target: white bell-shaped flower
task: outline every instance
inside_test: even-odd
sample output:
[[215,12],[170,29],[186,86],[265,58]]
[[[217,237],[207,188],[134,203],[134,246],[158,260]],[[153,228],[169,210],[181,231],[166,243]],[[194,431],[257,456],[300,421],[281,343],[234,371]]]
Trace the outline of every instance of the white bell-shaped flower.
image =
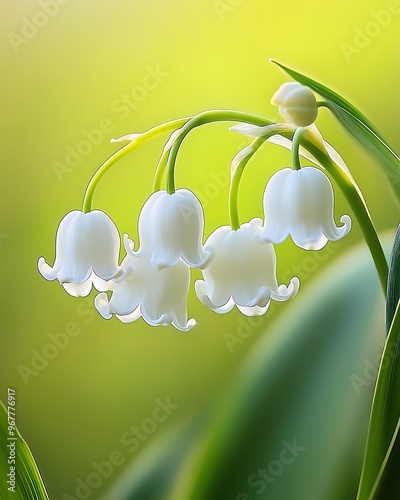
[[86,213],[76,210],[67,214],[61,221],[58,228],[56,240],[56,257],[53,267],[49,266],[42,256],[38,262],[38,268],[43,277],[50,280],[58,279],[68,293],[74,296],[85,296],[89,294],[93,285],[99,290],[105,290],[109,287],[106,282],[123,274],[118,264],[120,241],[118,231],[114,223],[104,212],[96,210]]
[[98,294],[95,299],[95,307],[105,319],[110,319],[114,313],[118,319],[125,323],[133,322],[141,317],[149,324],[153,326],[171,324],[176,328],[182,331],[187,331],[197,323],[193,318],[188,320],[186,305],[190,279],[190,268],[181,260],[173,266],[158,270],[154,268],[147,257],[139,258],[133,251],[133,242],[125,236],[125,246],[127,254],[121,266],[125,273],[121,279],[115,281],[111,298],[105,293]]
[[267,185],[264,194],[264,206],[265,220],[261,240],[270,243],[281,243],[290,235],[297,246],[307,250],[318,250],[324,247],[328,240],[335,241],[345,236],[351,230],[351,218],[347,215],[343,215],[340,220],[344,226],[337,227],[334,220],[334,195],[331,183],[327,176],[320,170],[314,167],[305,167],[298,170],[287,168],[279,171],[272,176]]
[[204,216],[202,207],[199,201],[193,193],[186,189],[180,189],[171,195],[162,190],[153,193],[142,208],[139,219],[139,230],[140,248],[137,253],[137,257],[148,257],[153,266],[158,269],[176,265],[181,259],[193,268],[205,268],[208,264],[212,257],[212,252],[208,249],[203,247]]
[[287,82],[283,84],[273,96],[270,103],[279,107],[279,112],[288,122],[300,127],[304,127],[313,123],[317,117],[318,111],[317,101],[313,92],[309,87],[304,86],[297,82]]
[[236,305],[241,312],[247,316],[260,315],[264,314],[268,309],[271,299],[278,301],[285,301],[295,296],[299,287],[299,281],[297,277],[292,278],[289,286],[278,285],[276,277],[276,257],[273,245],[260,243],[260,238],[262,219],[254,219],[234,231],[228,226],[220,227],[211,234],[206,243],[214,249],[215,255],[208,267],[203,272],[204,281],[200,280],[196,281],[195,286],[196,293],[201,302],[218,313],[227,313]]

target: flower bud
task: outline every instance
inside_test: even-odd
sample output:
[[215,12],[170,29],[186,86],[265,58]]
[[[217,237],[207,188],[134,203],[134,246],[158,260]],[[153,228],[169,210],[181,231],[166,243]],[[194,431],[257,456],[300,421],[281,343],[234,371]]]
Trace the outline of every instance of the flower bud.
[[317,101],[313,92],[309,87],[304,86],[297,82],[287,82],[283,84],[273,96],[270,103],[279,107],[279,112],[288,122],[300,127],[304,127],[312,124],[317,117],[318,111]]
[[297,246],[306,250],[319,250],[325,246],[328,240],[335,241],[340,239],[347,235],[351,228],[351,220],[348,215],[344,215],[339,219],[344,224],[340,227],[336,226],[334,219],[334,192],[329,178],[320,170],[314,167],[304,167],[299,170],[294,170],[290,168],[286,168],[275,173],[268,182],[264,194],[264,205],[265,221],[262,235],[260,241],[277,244],[282,242],[290,235]]

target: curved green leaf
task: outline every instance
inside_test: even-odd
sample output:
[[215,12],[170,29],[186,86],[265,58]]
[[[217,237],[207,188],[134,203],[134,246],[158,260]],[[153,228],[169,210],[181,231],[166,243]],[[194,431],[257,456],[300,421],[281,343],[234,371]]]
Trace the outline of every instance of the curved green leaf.
[[[399,273],[400,269],[400,237],[398,229],[395,239],[391,257],[388,285],[387,312],[387,323],[389,330],[378,374],[369,426],[368,437],[358,495],[359,500],[368,500],[376,482],[379,482],[381,477],[385,477],[385,483],[388,484],[385,468],[395,460],[399,461],[399,457],[393,454],[390,460],[385,459],[393,443],[397,441],[397,427],[400,415],[400,363],[399,359],[400,349],[400,303],[398,299],[400,291]],[[398,476],[392,474],[388,485],[393,487],[393,481],[397,481]]]
[[48,496],[43,482],[32,454],[27,444],[19,432],[15,427],[16,447],[15,454],[16,458],[15,471],[15,493],[7,489],[12,486],[4,479],[13,465],[9,463],[10,449],[7,445],[12,442],[9,440],[8,423],[8,415],[7,410],[0,400],[0,460],[2,477],[0,483],[0,496],[1,500],[48,500]]
[[136,459],[131,463],[118,479],[102,496],[102,500],[165,500],[168,491],[172,489],[178,473],[183,470],[188,452],[196,443],[199,436],[204,430],[207,420],[206,415],[200,415],[188,421],[181,422],[165,432],[161,437],[156,440]]
[[[216,421],[208,435],[202,438],[205,444],[202,452],[193,457],[192,482],[189,486],[184,482],[173,491],[168,500],[200,500],[206,498],[253,498],[280,500],[284,498],[303,498],[309,500],[355,498],[361,466],[373,384],[363,373],[364,358],[373,364],[379,353],[379,337],[377,331],[382,310],[383,300],[373,268],[367,260],[358,253],[341,260],[292,303],[283,305],[287,308],[286,314],[258,343],[232,385],[232,389],[219,410]],[[293,463],[284,467],[281,474],[273,478],[269,467],[279,459],[287,443],[304,449],[292,453]],[[271,482],[259,478],[260,469],[267,469]]]
[[[280,305],[286,309],[283,316],[266,330],[254,345],[241,369],[234,378],[207,425],[193,428],[188,438],[187,428],[183,426],[180,432],[174,433],[148,455],[137,458],[125,479],[125,496],[112,496],[116,500],[146,500],[151,497],[156,500],[253,499],[279,500],[293,498],[312,500],[339,500],[355,498],[361,467],[374,381],[364,375],[365,360],[373,364],[381,352],[384,333],[382,312],[383,300],[375,272],[365,248],[340,259],[292,302]],[[298,451],[298,456],[270,483],[261,481],[257,487],[248,485],[249,478],[278,459],[284,448],[296,446],[307,449]],[[161,480],[155,495],[154,483]],[[378,325],[382,326],[379,337]]]
[[399,476],[398,474],[400,462],[400,417],[399,419],[396,428],[377,478],[370,494],[369,499],[389,499],[393,492],[399,490]]
[[384,172],[397,198],[400,200],[400,158],[387,143],[373,124],[354,106],[348,101],[341,96],[324,85],[298,72],[283,65],[276,61],[271,60],[276,64],[290,76],[295,80],[304,85],[309,87],[325,99],[327,106],[346,129],[361,145],[374,155],[384,168]]
[[386,321],[387,331],[389,331],[400,296],[400,225],[399,225],[396,232],[389,266],[388,285],[386,307]]

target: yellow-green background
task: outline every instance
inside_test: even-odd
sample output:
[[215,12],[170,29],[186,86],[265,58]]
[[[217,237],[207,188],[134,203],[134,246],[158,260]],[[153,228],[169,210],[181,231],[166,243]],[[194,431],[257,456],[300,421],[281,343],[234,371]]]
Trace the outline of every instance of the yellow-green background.
[[[0,399],[5,399],[8,385],[17,389],[18,424],[34,453],[52,498],[61,498],[62,493],[74,494],[76,477],[84,478],[92,471],[91,462],[105,460],[114,449],[122,449],[120,435],[152,414],[156,399],[169,396],[180,408],[134,455],[125,452],[126,464],[140,454],[169,424],[197,412],[220,397],[239,363],[258,336],[258,329],[231,353],[224,340],[224,332],[236,333],[240,316],[236,311],[221,317],[205,309],[195,298],[192,285],[188,306],[189,314],[200,324],[186,335],[169,328],[151,328],[141,321],[128,325],[102,320],[96,312],[79,315],[78,307],[82,300],[69,297],[58,283],[47,283],[37,272],[37,259],[43,255],[52,265],[57,224],[69,210],[80,208],[85,185],[98,165],[117,148],[107,139],[142,130],[160,122],[211,108],[236,108],[280,119],[268,101],[286,77],[267,60],[272,57],[327,84],[356,104],[376,125],[394,148],[400,149],[397,120],[400,112],[398,54],[400,13],[396,15],[357,53],[346,59],[342,43],[354,44],[355,30],[375,20],[373,14],[392,4],[386,0],[276,2],[257,0],[230,1],[196,0],[70,1],[16,52],[10,42],[10,33],[20,34],[26,19],[32,20],[46,2],[3,0],[1,11],[1,169],[0,186],[1,332]],[[229,171],[230,160],[248,140],[227,131],[225,126],[213,125],[190,136],[179,157],[177,182],[194,190],[206,207],[206,236],[218,225],[227,224],[227,186],[220,189],[217,197],[207,197],[212,172]],[[116,166],[101,183],[93,203],[111,216],[122,234],[127,232],[136,240],[138,212],[151,190],[152,176],[163,142],[157,139]],[[341,152],[361,186],[378,230],[394,228],[399,218],[392,194],[372,160],[358,149],[324,110],[317,121],[326,138]],[[289,154],[268,145],[245,175],[239,203],[243,220],[262,215],[262,188],[274,170],[288,165]],[[41,350],[49,341],[47,334],[59,332],[72,320],[83,330],[44,370],[24,384],[17,370],[18,365],[30,366],[33,349]],[[66,146],[74,147],[85,138],[82,131],[97,128],[101,120],[110,119],[114,129],[60,182],[52,169],[54,162],[65,163]],[[142,83],[149,66],[163,70],[165,77],[123,120],[113,109],[113,102]],[[279,276],[288,275],[293,265],[304,262],[305,254],[288,242],[277,249]],[[351,233],[317,269],[321,270],[362,238],[356,223]],[[298,273],[304,289],[317,276],[302,269]],[[336,218],[349,210],[341,195],[337,193]],[[286,311],[282,304],[263,320],[263,327]],[[92,295],[83,310],[91,311]],[[99,488],[90,498],[98,498]]]

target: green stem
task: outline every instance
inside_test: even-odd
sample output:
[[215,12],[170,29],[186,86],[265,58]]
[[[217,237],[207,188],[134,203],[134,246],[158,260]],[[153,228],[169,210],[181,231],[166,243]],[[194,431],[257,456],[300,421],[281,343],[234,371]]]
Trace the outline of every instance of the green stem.
[[170,150],[168,149],[164,149],[159,160],[154,178],[153,185],[153,192],[159,191],[161,188],[162,180],[166,167],[169,154]]
[[238,211],[238,195],[239,187],[244,169],[247,164],[253,156],[265,141],[263,136],[254,140],[251,145],[245,148],[249,150],[248,154],[239,161],[236,167],[236,169],[232,177],[229,192],[229,215],[230,223],[232,230],[237,231],[240,227],[240,221]]
[[208,123],[225,121],[242,122],[260,126],[268,125],[274,123],[262,117],[244,112],[229,110],[209,110],[201,113],[195,116],[184,125],[181,132],[177,137],[170,151],[167,163],[167,191],[170,195],[175,192],[175,167],[178,151],[183,141],[190,131],[197,127]]
[[105,161],[97,170],[92,177],[86,189],[83,202],[83,212],[86,213],[91,211],[94,192],[100,180],[103,176],[110,168],[113,165],[119,160],[151,139],[161,134],[175,130],[183,126],[190,118],[182,118],[168,122],[167,122],[152,128],[141,134],[126,145],[121,148]]
[[248,155],[243,156],[237,164],[231,179],[229,194],[229,212],[230,224],[233,230],[235,231],[240,228],[240,221],[238,211],[238,193],[241,180],[245,167],[262,145],[272,136],[285,131],[290,132],[291,129],[285,124],[276,124],[275,126],[271,125],[271,129],[264,135],[256,139],[245,149],[248,150]]
[[294,170],[300,170],[301,168],[300,158],[299,151],[300,144],[304,129],[303,127],[298,127],[300,128],[297,128],[293,136],[292,147],[292,165]]

